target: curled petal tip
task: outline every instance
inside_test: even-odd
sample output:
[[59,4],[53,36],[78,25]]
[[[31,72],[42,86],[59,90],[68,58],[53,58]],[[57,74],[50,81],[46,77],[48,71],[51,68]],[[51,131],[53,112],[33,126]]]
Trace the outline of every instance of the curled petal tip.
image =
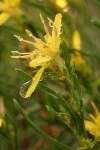
[[23,41],[23,38],[20,36],[14,35],[19,41]]
[[25,30],[28,36],[33,36],[31,32],[27,29]]

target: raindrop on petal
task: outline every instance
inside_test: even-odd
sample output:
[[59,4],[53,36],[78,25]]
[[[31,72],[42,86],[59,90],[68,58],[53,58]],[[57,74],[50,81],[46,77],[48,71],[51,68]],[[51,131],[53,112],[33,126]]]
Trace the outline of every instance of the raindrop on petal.
[[23,97],[25,97],[27,91],[32,82],[32,80],[29,80],[29,81],[23,84],[20,89],[20,95]]

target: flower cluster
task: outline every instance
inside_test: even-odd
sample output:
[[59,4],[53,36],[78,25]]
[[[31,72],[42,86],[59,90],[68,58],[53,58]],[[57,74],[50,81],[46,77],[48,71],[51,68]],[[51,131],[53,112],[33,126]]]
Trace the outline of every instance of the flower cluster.
[[26,33],[35,40],[34,41],[34,42],[26,40],[19,36],[15,36],[17,37],[19,41],[22,41],[28,44],[31,44],[34,48],[34,50],[30,53],[22,53],[24,54],[14,51],[13,52],[14,56],[11,57],[16,58],[30,59],[29,66],[33,68],[40,67],[40,68],[36,74],[32,79],[32,82],[27,91],[25,95],[21,95],[25,98],[30,97],[32,93],[35,89],[41,77],[43,72],[46,68],[50,68],[53,69],[55,67],[60,70],[62,70],[62,69],[64,62],[60,56],[59,54],[60,52],[60,46],[61,38],[60,40],[61,28],[62,24],[61,23],[62,19],[62,15],[61,14],[57,14],[55,18],[54,22],[49,18],[48,17],[50,27],[52,27],[52,34],[50,35],[49,31],[46,25],[45,24],[43,17],[40,15],[42,23],[43,23],[46,34],[44,37],[44,41],[41,40],[41,39],[34,37],[32,33],[28,30],[26,30]]
[[20,1],[22,0],[5,0],[2,2],[0,2],[0,13],[1,11],[0,16],[0,25],[4,24],[10,17],[14,16],[15,17],[19,17],[22,13],[22,12],[19,7]]

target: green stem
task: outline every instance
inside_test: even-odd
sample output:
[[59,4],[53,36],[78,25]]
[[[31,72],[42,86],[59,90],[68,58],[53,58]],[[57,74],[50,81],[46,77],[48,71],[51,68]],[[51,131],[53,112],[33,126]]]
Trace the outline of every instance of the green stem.
[[71,148],[61,143],[55,139],[54,139],[48,135],[35,125],[30,119],[27,115],[24,110],[14,98],[15,107],[16,106],[18,110],[22,113],[26,120],[29,125],[38,133],[48,141],[52,144],[59,148],[63,150],[73,150]]

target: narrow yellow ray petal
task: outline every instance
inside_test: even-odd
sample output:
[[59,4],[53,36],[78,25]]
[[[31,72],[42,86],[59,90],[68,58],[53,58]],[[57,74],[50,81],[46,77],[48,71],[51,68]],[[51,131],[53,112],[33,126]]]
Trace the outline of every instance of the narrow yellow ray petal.
[[44,20],[41,14],[40,15],[41,21],[44,26],[44,27],[46,34],[44,37],[46,42],[48,43],[50,41],[51,37],[51,36],[46,25],[45,24]]
[[34,46],[34,43],[28,40],[24,40],[21,36],[13,35],[20,41],[22,41],[26,43]]
[[6,13],[1,13],[0,16],[0,25],[4,24],[9,18],[10,16],[10,14]]
[[48,63],[52,58],[49,56],[45,56],[43,57],[39,57],[35,59],[34,58],[31,62],[30,60],[29,66],[35,68],[38,66],[42,66],[46,64],[44,63]]
[[53,23],[52,37],[52,41],[51,50],[52,48],[54,52],[57,53],[59,51],[60,41],[61,28],[62,24],[61,26],[62,15],[61,14],[57,14],[55,18],[54,25]]
[[44,20],[41,14],[40,13],[41,22],[43,23],[45,31],[47,35],[50,35],[46,25],[45,24]]
[[25,30],[28,36],[33,37],[33,38],[35,41],[39,38],[37,38],[34,36],[33,36],[32,32],[26,29],[27,30]]
[[59,37],[61,32],[61,28],[62,24],[61,25],[62,15],[60,13],[56,15],[53,26],[52,34],[52,38],[56,37],[55,36]]
[[31,95],[34,91],[41,77],[43,72],[47,66],[48,65],[46,65],[42,67],[33,78],[32,81],[32,83],[29,87],[24,98],[27,98],[31,96]]
[[91,114],[89,114],[90,118],[95,122],[95,117]]
[[86,130],[91,131],[91,132],[96,131],[97,127],[93,122],[87,121],[85,119],[85,126]]
[[99,129],[99,133],[100,131],[100,115],[98,115],[95,120],[95,123]]
[[91,103],[95,111],[96,115],[100,115],[99,111],[93,101],[91,101]]
[[45,48],[46,46],[45,47],[46,43],[45,43],[40,39],[36,38],[36,42],[28,41],[30,40],[24,40],[21,36],[13,35],[20,41],[22,41],[28,44],[32,45],[37,49],[40,51],[45,53],[46,52]]

